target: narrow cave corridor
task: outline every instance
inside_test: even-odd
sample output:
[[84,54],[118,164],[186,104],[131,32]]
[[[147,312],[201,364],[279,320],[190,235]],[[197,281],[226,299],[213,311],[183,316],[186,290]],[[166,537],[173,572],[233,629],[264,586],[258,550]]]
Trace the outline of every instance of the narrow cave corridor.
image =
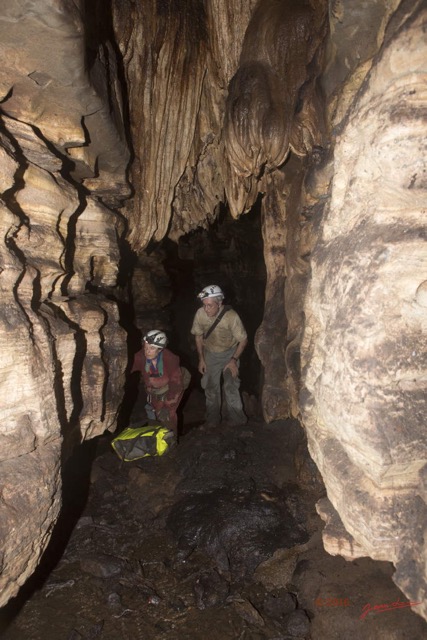
[[[198,361],[194,341],[190,331],[194,315],[200,305],[196,295],[206,285],[214,283],[220,286],[225,295],[224,302],[235,308],[244,320],[250,347],[242,354],[242,381],[244,391],[259,396],[261,385],[261,366],[254,347],[256,331],[261,324],[263,316],[266,277],[261,230],[260,203],[257,203],[246,216],[234,221],[225,206],[209,230],[199,229],[181,237],[177,244],[167,240],[147,251],[149,264],[147,265],[153,288],[159,287],[166,291],[170,289],[169,302],[164,309],[154,308],[147,311],[147,300],[136,311],[135,323],[143,333],[155,326],[166,330],[173,350],[178,353],[184,364],[196,374]],[[159,261],[159,273],[153,270],[152,263]],[[137,285],[139,265],[137,265],[133,280]],[[138,291],[133,303],[138,305]]]
[[[319,640],[405,640],[427,636],[426,507],[427,465],[426,411],[427,295],[425,117],[427,72],[425,0],[92,0],[11,0],[0,11],[0,220],[3,240],[0,244],[0,392],[0,636],[6,640],[154,639]],[[161,377],[176,356],[192,376],[178,409],[178,439],[159,454],[124,463],[111,445],[128,426],[150,423],[145,388],[132,368],[144,334],[153,329],[164,333],[168,349],[139,371]],[[245,419],[210,418],[214,404],[203,366],[222,361],[224,406],[230,400],[237,370]],[[233,308],[216,330],[221,349],[210,352],[209,339],[190,333],[199,306],[219,311],[219,301]],[[196,294],[214,283],[225,298],[200,301]],[[235,323],[232,344],[222,337],[237,312],[249,341]],[[171,412],[157,421],[176,430]]]
[[[194,315],[200,305],[196,294],[208,283],[218,283],[225,295],[225,304],[231,305],[242,317],[248,336],[248,347],[242,354],[240,371],[241,389],[247,409],[253,415],[262,417],[261,396],[263,373],[261,364],[255,350],[255,336],[263,317],[266,277],[261,230],[260,205],[256,203],[249,214],[238,220],[233,220],[225,206],[213,225],[207,230],[200,229],[183,236],[177,244],[167,239],[153,244],[137,259],[133,257],[129,265],[124,265],[124,271],[128,274],[129,302],[121,308],[121,323],[129,335],[128,348],[130,364],[136,351],[141,348],[142,335],[154,327],[165,331],[170,349],[179,356],[181,363],[192,373],[191,389],[201,389],[197,354],[194,338],[190,332]],[[119,420],[119,428],[126,425],[135,402],[136,380],[129,375],[126,385],[127,391],[122,404]],[[188,431],[188,425],[182,425]]]

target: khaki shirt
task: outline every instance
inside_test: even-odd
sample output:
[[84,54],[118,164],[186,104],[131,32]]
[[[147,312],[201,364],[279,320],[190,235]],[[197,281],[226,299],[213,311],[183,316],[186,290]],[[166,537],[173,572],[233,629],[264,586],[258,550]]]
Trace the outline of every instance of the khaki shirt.
[[[216,353],[223,352],[235,346],[243,340],[247,339],[247,334],[239,315],[232,309],[228,309],[212,332],[204,342],[204,347],[207,351]],[[192,335],[199,336],[205,334],[216,319],[216,316],[212,318],[208,317],[203,307],[196,312],[191,330]]]

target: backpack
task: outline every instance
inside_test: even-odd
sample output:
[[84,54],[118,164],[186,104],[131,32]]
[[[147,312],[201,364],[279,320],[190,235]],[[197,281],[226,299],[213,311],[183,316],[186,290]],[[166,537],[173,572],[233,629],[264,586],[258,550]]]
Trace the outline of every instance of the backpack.
[[167,428],[160,425],[152,426],[144,426],[136,428],[129,427],[123,430],[117,437],[112,440],[111,445],[118,456],[122,461],[132,461],[149,456],[161,456],[168,450],[175,439],[175,434]]

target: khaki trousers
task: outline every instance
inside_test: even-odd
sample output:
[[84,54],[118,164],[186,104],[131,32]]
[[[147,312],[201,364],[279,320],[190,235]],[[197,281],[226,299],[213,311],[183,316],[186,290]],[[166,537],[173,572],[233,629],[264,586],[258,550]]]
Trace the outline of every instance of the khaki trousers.
[[[235,350],[235,346],[227,351],[218,353],[204,351],[204,356],[207,368],[206,373],[202,376],[201,385],[205,392],[206,406],[206,422],[214,424],[219,424],[222,416],[222,420],[234,425],[245,424],[247,419],[244,413],[239,389],[240,387],[240,379],[238,376],[234,378],[229,370],[223,371],[224,367],[228,364]],[[221,391],[221,380],[223,383]],[[223,391],[223,402],[221,401]]]

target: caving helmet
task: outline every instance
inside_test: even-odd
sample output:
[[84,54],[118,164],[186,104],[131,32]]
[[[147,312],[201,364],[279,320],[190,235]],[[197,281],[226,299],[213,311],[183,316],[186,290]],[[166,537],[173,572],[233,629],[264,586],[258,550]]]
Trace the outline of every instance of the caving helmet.
[[167,338],[166,334],[162,331],[158,330],[150,330],[144,335],[143,340],[147,343],[162,349],[167,346]]
[[210,285],[208,286],[207,286],[199,293],[197,297],[201,300],[208,298],[219,298],[222,300],[224,299],[224,295],[222,290],[219,286],[215,285]]

